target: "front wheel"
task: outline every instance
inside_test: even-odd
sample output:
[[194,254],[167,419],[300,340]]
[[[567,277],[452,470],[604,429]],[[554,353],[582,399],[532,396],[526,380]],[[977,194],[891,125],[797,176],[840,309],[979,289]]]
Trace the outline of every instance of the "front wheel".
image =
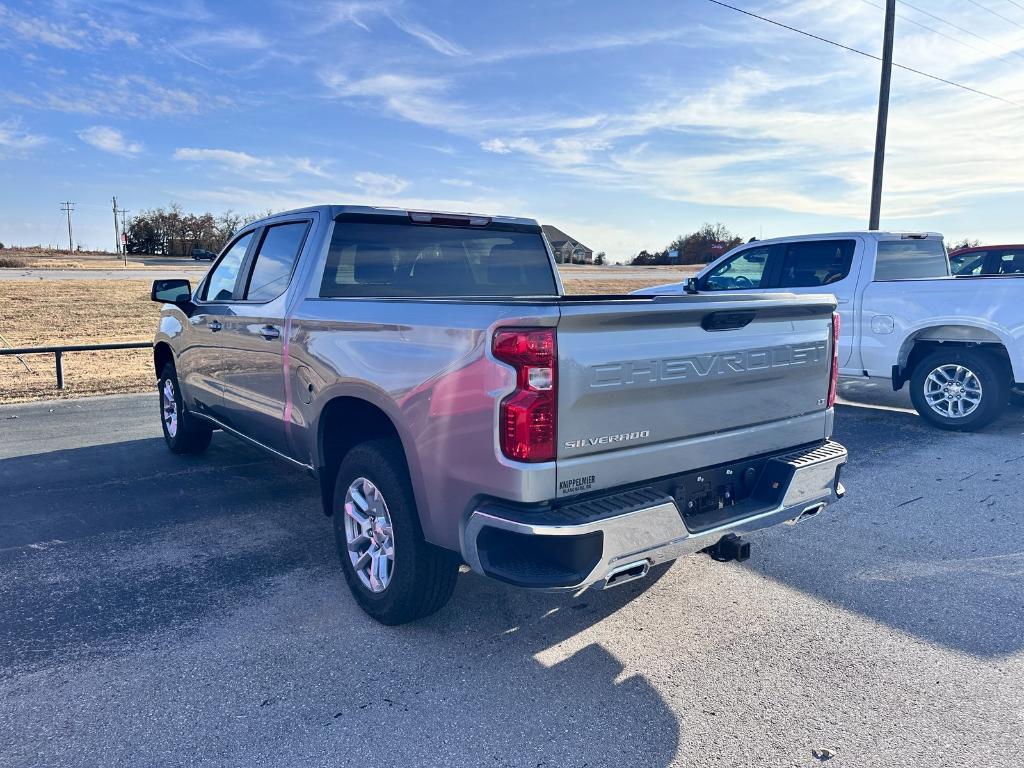
[[186,410],[173,363],[167,363],[162,370],[158,384],[161,421],[165,441],[171,451],[178,454],[197,454],[202,452],[210,445],[212,434],[211,427],[199,421]]
[[930,423],[940,428],[955,431],[975,431],[994,421],[1006,407],[1009,396],[1009,376],[1001,360],[983,350],[955,348],[933,352],[918,363],[911,377],[911,398],[917,412]]
[[406,623],[436,612],[449,600],[456,583],[459,561],[455,554],[434,546],[424,540],[401,446],[395,440],[377,439],[353,447],[341,462],[335,482],[333,517],[336,544],[348,586],[361,609],[386,626]]

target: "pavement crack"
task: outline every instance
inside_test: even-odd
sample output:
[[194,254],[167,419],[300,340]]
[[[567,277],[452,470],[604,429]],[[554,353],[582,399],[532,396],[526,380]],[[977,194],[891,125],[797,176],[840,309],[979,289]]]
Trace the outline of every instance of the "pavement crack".
[[896,508],[902,507],[911,504],[924,498],[923,496],[920,496],[900,503],[896,505]]

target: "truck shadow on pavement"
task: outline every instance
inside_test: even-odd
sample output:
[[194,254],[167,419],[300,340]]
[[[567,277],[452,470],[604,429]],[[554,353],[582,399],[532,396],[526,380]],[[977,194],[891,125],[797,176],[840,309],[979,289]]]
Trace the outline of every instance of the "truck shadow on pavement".
[[869,407],[840,405],[837,409],[835,437],[847,446],[851,456],[841,478],[848,492],[844,500],[810,523],[770,530],[757,538],[749,567],[762,574],[921,639],[977,656],[996,657],[1013,654],[1024,648],[1024,515],[1019,501],[1024,488],[1021,472],[1024,461],[1020,412],[1012,407],[997,423],[976,434],[949,433],[929,427],[918,415]]
[[[208,454],[194,459],[171,456],[160,439],[145,439],[0,459],[0,486],[5,489],[4,515],[0,516],[0,691],[13,679],[20,703],[9,723],[28,756],[56,748],[33,740],[49,726],[38,719],[40,711],[64,724],[61,741],[74,751],[58,761],[66,765],[131,762],[148,753],[221,756],[224,752],[277,757],[274,764],[287,764],[289,755],[308,755],[305,764],[328,763],[344,749],[345,764],[573,766],[616,764],[670,765],[679,746],[679,724],[670,706],[644,675],[624,673],[624,664],[603,643],[580,643],[563,652],[552,650],[640,597],[657,577],[594,596],[528,594],[464,574],[451,604],[434,617],[410,626],[386,629],[364,616],[346,592],[328,522],[320,513],[315,484],[305,476],[224,435],[217,435]],[[368,717],[400,735],[383,746],[367,732]],[[145,734],[144,741],[122,738],[126,730]],[[187,707],[187,722],[176,716],[178,707]],[[51,713],[58,695],[60,714]]]

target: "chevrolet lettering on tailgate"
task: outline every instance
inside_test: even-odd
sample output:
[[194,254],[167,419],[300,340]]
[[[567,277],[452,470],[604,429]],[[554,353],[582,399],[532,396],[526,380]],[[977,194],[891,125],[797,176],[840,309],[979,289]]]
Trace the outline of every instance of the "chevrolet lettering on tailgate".
[[818,363],[827,359],[828,348],[824,341],[810,344],[777,346],[770,348],[691,356],[606,363],[593,366],[591,387],[596,388],[622,386],[663,381],[725,377],[776,368]]

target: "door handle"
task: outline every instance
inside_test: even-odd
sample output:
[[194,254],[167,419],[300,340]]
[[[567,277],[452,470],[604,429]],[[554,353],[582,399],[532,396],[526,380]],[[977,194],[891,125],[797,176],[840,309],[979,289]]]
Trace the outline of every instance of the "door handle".
[[258,332],[262,337],[268,341],[278,339],[280,336],[280,331],[275,327],[271,325],[264,325]]
[[216,332],[222,330],[223,326],[219,321],[213,320],[208,323],[207,326],[211,331]]

